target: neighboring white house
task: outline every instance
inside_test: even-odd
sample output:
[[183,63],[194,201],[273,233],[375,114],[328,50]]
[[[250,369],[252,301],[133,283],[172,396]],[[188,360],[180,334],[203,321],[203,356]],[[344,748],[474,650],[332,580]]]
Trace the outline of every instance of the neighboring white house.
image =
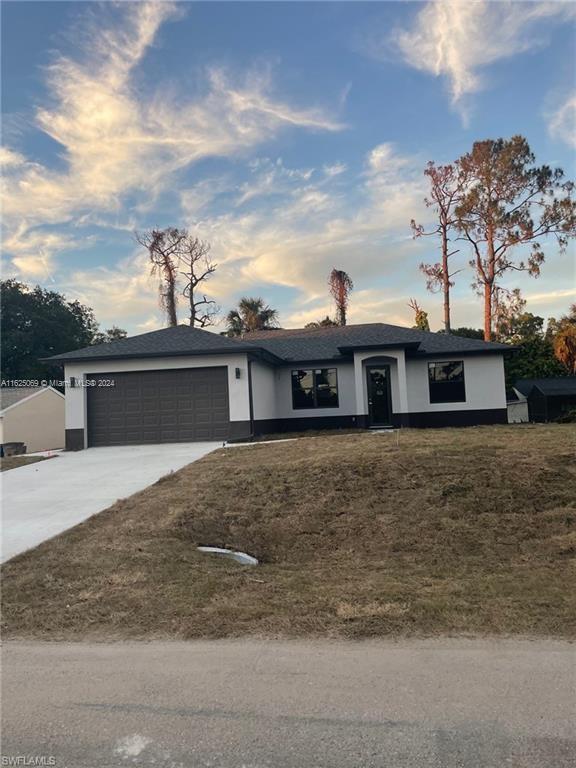
[[15,443],[25,443],[27,453],[63,448],[65,444],[65,399],[63,395],[51,387],[26,388],[22,387],[13,388],[3,387],[0,390],[0,444]]
[[467,338],[377,323],[339,327],[258,331],[237,339],[182,325],[67,353],[49,359],[65,364],[66,394],[66,447],[72,451],[94,446],[202,440],[240,440],[267,433],[308,429],[402,426],[427,427],[507,423],[507,412],[503,358],[509,346]]

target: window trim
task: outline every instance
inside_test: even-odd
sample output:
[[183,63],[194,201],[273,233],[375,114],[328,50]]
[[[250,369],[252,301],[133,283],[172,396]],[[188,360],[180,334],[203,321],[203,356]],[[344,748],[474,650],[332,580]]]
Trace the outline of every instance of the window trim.
[[[428,381],[428,388],[429,402],[431,405],[457,403],[466,403],[467,399],[466,382],[465,363],[463,359],[453,359],[449,360],[445,360],[429,361],[427,365]],[[431,366],[442,365],[447,364],[460,364],[462,368],[463,399],[432,399],[432,386],[433,384],[441,386],[451,382],[441,382],[435,381],[433,382],[430,376]]]
[[[292,406],[292,410],[302,410],[311,411],[319,409],[332,409],[339,408],[339,393],[338,368],[333,366],[329,367],[325,366],[316,366],[311,368],[300,368],[291,370],[290,379],[291,388]],[[326,405],[318,404],[316,379],[316,370],[323,370],[334,371],[336,383],[335,386],[337,403],[334,405]],[[301,371],[311,372],[313,378],[312,391],[315,403],[311,406],[301,406],[295,405],[293,383],[294,375]]]

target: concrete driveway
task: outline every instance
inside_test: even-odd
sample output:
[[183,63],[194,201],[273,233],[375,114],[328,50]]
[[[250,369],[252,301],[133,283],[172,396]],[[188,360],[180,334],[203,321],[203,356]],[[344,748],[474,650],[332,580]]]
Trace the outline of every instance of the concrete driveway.
[[571,643],[552,640],[474,640],[440,639],[366,642],[275,642],[271,641],[106,643],[5,643],[2,652],[2,753],[6,761],[19,755],[51,757],[58,768],[120,768],[124,766],[174,768],[572,768],[576,763],[575,705],[575,648]]
[[155,445],[96,448],[78,452],[62,453],[51,459],[0,473],[2,508],[2,562],[37,545],[105,509],[121,498],[125,498],[155,482],[161,477],[194,461],[222,445],[217,442],[199,442]]

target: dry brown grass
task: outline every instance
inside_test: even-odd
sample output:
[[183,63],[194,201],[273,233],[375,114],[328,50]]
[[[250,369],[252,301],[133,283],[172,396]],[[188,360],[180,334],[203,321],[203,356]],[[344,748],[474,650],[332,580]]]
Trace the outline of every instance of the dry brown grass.
[[22,456],[13,456],[0,458],[0,471],[6,471],[48,459],[54,457],[42,456],[28,456],[24,455]]
[[[60,638],[109,637],[216,637],[245,635],[357,637],[449,633],[576,635],[576,429],[571,425],[409,431],[393,434],[332,435],[253,447],[221,449],[3,566],[3,616],[5,636]],[[197,553],[196,544],[233,546],[258,556],[263,563],[255,569]]]

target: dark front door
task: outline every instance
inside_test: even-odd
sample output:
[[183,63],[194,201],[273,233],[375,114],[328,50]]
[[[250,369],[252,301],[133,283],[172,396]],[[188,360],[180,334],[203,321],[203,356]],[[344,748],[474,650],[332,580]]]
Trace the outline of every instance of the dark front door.
[[391,424],[390,391],[390,378],[388,366],[375,366],[367,368],[368,392],[369,414],[369,421],[371,426],[382,426]]

